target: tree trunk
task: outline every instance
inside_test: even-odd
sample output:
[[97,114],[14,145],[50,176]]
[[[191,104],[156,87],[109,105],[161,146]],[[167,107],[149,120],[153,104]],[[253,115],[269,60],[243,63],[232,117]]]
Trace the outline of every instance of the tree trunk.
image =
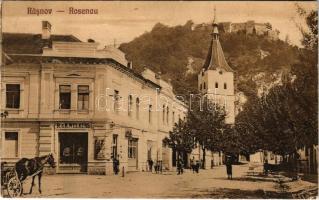
[[203,152],[203,157],[202,162],[203,160],[202,165],[202,169],[205,169],[205,165],[206,159],[205,160],[206,154],[206,149],[204,148],[202,148]]

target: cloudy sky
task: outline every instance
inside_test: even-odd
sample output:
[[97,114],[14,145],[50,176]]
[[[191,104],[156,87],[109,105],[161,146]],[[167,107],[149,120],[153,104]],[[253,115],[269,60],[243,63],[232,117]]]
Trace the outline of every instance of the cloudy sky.
[[[270,22],[274,27],[280,31],[280,37],[283,39],[288,34],[292,43],[299,45],[301,36],[296,26],[296,23],[303,24],[296,12],[295,2],[268,2],[264,1],[258,2],[211,2],[207,1],[201,2],[185,2],[181,1],[169,2],[148,2],[144,1],[138,2],[121,2],[117,1],[103,2],[96,1],[90,2],[60,1],[56,2],[30,2],[8,1],[3,3],[3,8],[2,12],[3,16],[2,25],[3,32],[16,32],[41,33],[41,21],[48,20],[52,25],[52,30],[53,34],[72,34],[84,41],[91,38],[103,45],[113,44],[115,39],[118,43],[128,42],[147,31],[150,31],[154,25],[159,22],[171,26],[185,24],[189,19],[197,23],[204,23],[211,22],[213,17],[214,6],[216,6],[217,12],[217,18],[219,22],[231,21],[232,22],[243,22],[249,20],[254,20],[257,22]],[[69,7],[78,8],[83,8],[98,9],[98,15],[73,15],[69,14]],[[52,15],[31,15],[27,14],[27,8],[46,9],[53,9]],[[301,6],[308,10],[317,9],[317,2],[298,2]],[[55,12],[61,10],[66,12]]]

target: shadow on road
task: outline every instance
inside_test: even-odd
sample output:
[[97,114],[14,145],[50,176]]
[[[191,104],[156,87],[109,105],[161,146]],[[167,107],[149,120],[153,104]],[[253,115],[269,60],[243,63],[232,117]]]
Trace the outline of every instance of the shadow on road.
[[236,199],[249,198],[258,199],[262,198],[281,199],[290,199],[292,198],[291,194],[287,193],[282,193],[270,191],[259,190],[255,190],[251,191],[251,190],[230,189],[223,188],[219,188],[212,191],[198,191],[198,194],[193,195],[188,198],[225,198]]

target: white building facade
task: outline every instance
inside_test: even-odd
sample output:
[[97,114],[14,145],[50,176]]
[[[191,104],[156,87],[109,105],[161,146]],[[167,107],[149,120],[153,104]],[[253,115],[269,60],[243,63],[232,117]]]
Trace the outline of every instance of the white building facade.
[[115,48],[98,49],[98,44],[94,42],[83,42],[71,35],[52,35],[50,22],[42,22],[43,34],[3,34],[3,64],[1,70],[1,113],[8,112],[7,118],[2,118],[1,141],[1,160],[12,164],[23,157],[31,158],[37,156],[53,153],[57,164],[56,173],[66,173],[113,174],[112,157],[118,157],[120,162],[120,169],[126,171],[145,171],[149,168],[146,160],[161,161],[164,169],[172,169],[172,150],[163,146],[162,141],[178,119],[183,119],[186,113],[186,108],[184,104],[176,99],[170,84],[161,79],[159,75],[147,69],[141,75],[134,72],[121,51]]

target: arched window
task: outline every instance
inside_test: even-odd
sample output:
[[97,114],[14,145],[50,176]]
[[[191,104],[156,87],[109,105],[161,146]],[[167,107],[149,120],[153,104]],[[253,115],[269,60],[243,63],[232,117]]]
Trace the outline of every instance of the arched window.
[[204,81],[203,88],[206,89],[206,83]]
[[165,105],[163,105],[163,109],[162,118],[163,125],[165,122],[165,116],[166,112]]
[[227,85],[228,84],[224,83],[224,89],[227,89]]
[[139,114],[140,102],[139,98],[136,98],[136,119],[139,119]]
[[174,126],[175,122],[175,112],[173,110],[172,115],[172,123]]
[[200,84],[200,90],[202,90],[202,84]]
[[152,123],[152,105],[149,105],[149,123]]
[[167,112],[166,119],[166,123],[169,124],[169,107],[167,107]]
[[129,95],[128,98],[128,116],[132,116],[132,103],[133,105],[132,99],[132,95]]
[[215,88],[218,88],[218,82],[215,82]]

